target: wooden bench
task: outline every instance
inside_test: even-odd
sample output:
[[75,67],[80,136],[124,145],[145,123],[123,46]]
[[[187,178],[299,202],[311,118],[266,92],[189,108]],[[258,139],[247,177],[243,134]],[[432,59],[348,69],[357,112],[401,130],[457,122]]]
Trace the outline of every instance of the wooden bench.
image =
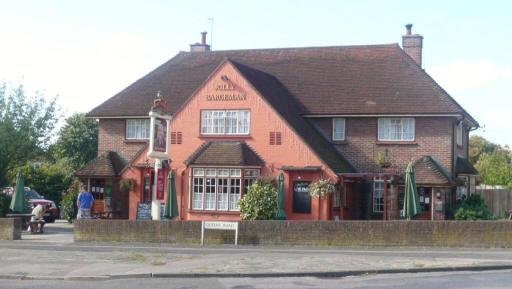
[[[46,221],[39,220],[41,221],[29,221],[30,233],[31,234],[41,234],[44,232],[43,230],[45,222]],[[39,226],[40,224],[40,228]]]

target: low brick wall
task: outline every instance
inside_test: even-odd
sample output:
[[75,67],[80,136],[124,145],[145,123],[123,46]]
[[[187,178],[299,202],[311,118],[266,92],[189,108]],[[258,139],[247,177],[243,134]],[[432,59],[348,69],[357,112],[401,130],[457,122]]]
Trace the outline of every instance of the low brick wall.
[[[468,247],[512,248],[512,222],[498,221],[344,221],[340,222],[330,221],[239,221],[239,244],[244,245],[324,246],[347,246],[351,247],[400,246]],[[74,238],[76,242],[88,241],[97,242],[148,242],[182,244],[199,244],[201,236],[201,221],[142,221],[120,220],[77,220],[75,224]],[[234,231],[205,230],[205,244],[234,244]]]
[[0,239],[3,240],[20,240],[21,238],[21,219],[17,218],[0,218]]

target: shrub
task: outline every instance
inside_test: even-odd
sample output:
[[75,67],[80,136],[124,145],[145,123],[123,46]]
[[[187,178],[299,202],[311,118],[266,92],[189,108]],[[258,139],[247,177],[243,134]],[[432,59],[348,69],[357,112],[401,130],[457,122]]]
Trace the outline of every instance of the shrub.
[[71,224],[76,217],[78,210],[76,203],[78,195],[79,189],[79,182],[75,180],[72,184],[68,189],[67,193],[63,199],[62,204],[62,218],[66,219]]
[[269,220],[273,219],[277,209],[277,191],[276,187],[270,184],[261,184],[260,182],[256,182],[252,185],[248,189],[247,195],[246,193],[243,198],[238,201],[238,205],[240,206],[240,210],[242,219],[247,220]]
[[11,195],[0,193],[0,217],[5,217],[8,212],[9,214],[9,208],[11,201],[12,198]]
[[488,208],[485,204],[481,196],[476,194],[474,194],[467,198],[462,200],[460,204],[456,207],[455,211],[454,216],[456,220],[494,220],[495,216],[491,214]]

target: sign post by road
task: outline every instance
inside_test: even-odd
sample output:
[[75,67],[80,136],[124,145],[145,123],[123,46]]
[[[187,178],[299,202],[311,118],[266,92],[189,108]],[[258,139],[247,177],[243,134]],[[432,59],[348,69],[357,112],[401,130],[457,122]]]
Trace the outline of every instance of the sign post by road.
[[201,246],[205,245],[204,244],[204,231],[205,229],[218,230],[234,230],[235,232],[235,246],[237,246],[238,234],[238,222],[220,221],[207,221],[203,220],[202,222],[201,233]]

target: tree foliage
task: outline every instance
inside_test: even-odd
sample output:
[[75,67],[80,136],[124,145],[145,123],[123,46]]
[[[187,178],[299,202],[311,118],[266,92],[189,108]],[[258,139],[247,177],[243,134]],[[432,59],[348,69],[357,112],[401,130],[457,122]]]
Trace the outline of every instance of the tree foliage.
[[83,113],[77,113],[66,119],[65,124],[61,129],[59,133],[59,138],[55,146],[55,154],[57,158],[64,158],[68,160],[70,165],[73,170],[77,170],[96,157],[98,144],[98,124],[92,119],[86,118]]
[[79,185],[80,185],[79,181],[75,179],[71,184],[67,191],[67,193],[62,201],[62,218],[67,220],[71,224],[76,217],[78,210],[76,203],[79,191]]
[[238,204],[239,204],[242,219],[247,220],[270,220],[274,218],[275,213],[277,210],[277,191],[276,187],[270,184],[263,184],[259,182],[255,182],[252,186],[249,187],[247,194],[245,194],[243,198],[239,200]]
[[470,140],[469,153],[470,161],[479,172],[477,179],[481,184],[491,185],[512,186],[512,168],[511,159],[512,153],[508,146],[502,146],[493,143],[480,136],[471,136]]
[[512,185],[512,167],[509,160],[507,156],[504,152],[499,151],[495,151],[491,153],[483,153],[479,158],[475,166],[479,172],[479,174],[477,177],[480,182],[487,185],[500,185],[507,186]]
[[8,173],[25,164],[28,160],[32,160],[42,155],[44,151],[48,146],[52,136],[52,132],[58,120],[56,104],[55,98],[48,102],[40,93],[33,96],[27,96],[22,85],[12,88],[8,88],[7,84],[3,83],[0,87],[0,186],[6,185],[8,181],[7,176]]

